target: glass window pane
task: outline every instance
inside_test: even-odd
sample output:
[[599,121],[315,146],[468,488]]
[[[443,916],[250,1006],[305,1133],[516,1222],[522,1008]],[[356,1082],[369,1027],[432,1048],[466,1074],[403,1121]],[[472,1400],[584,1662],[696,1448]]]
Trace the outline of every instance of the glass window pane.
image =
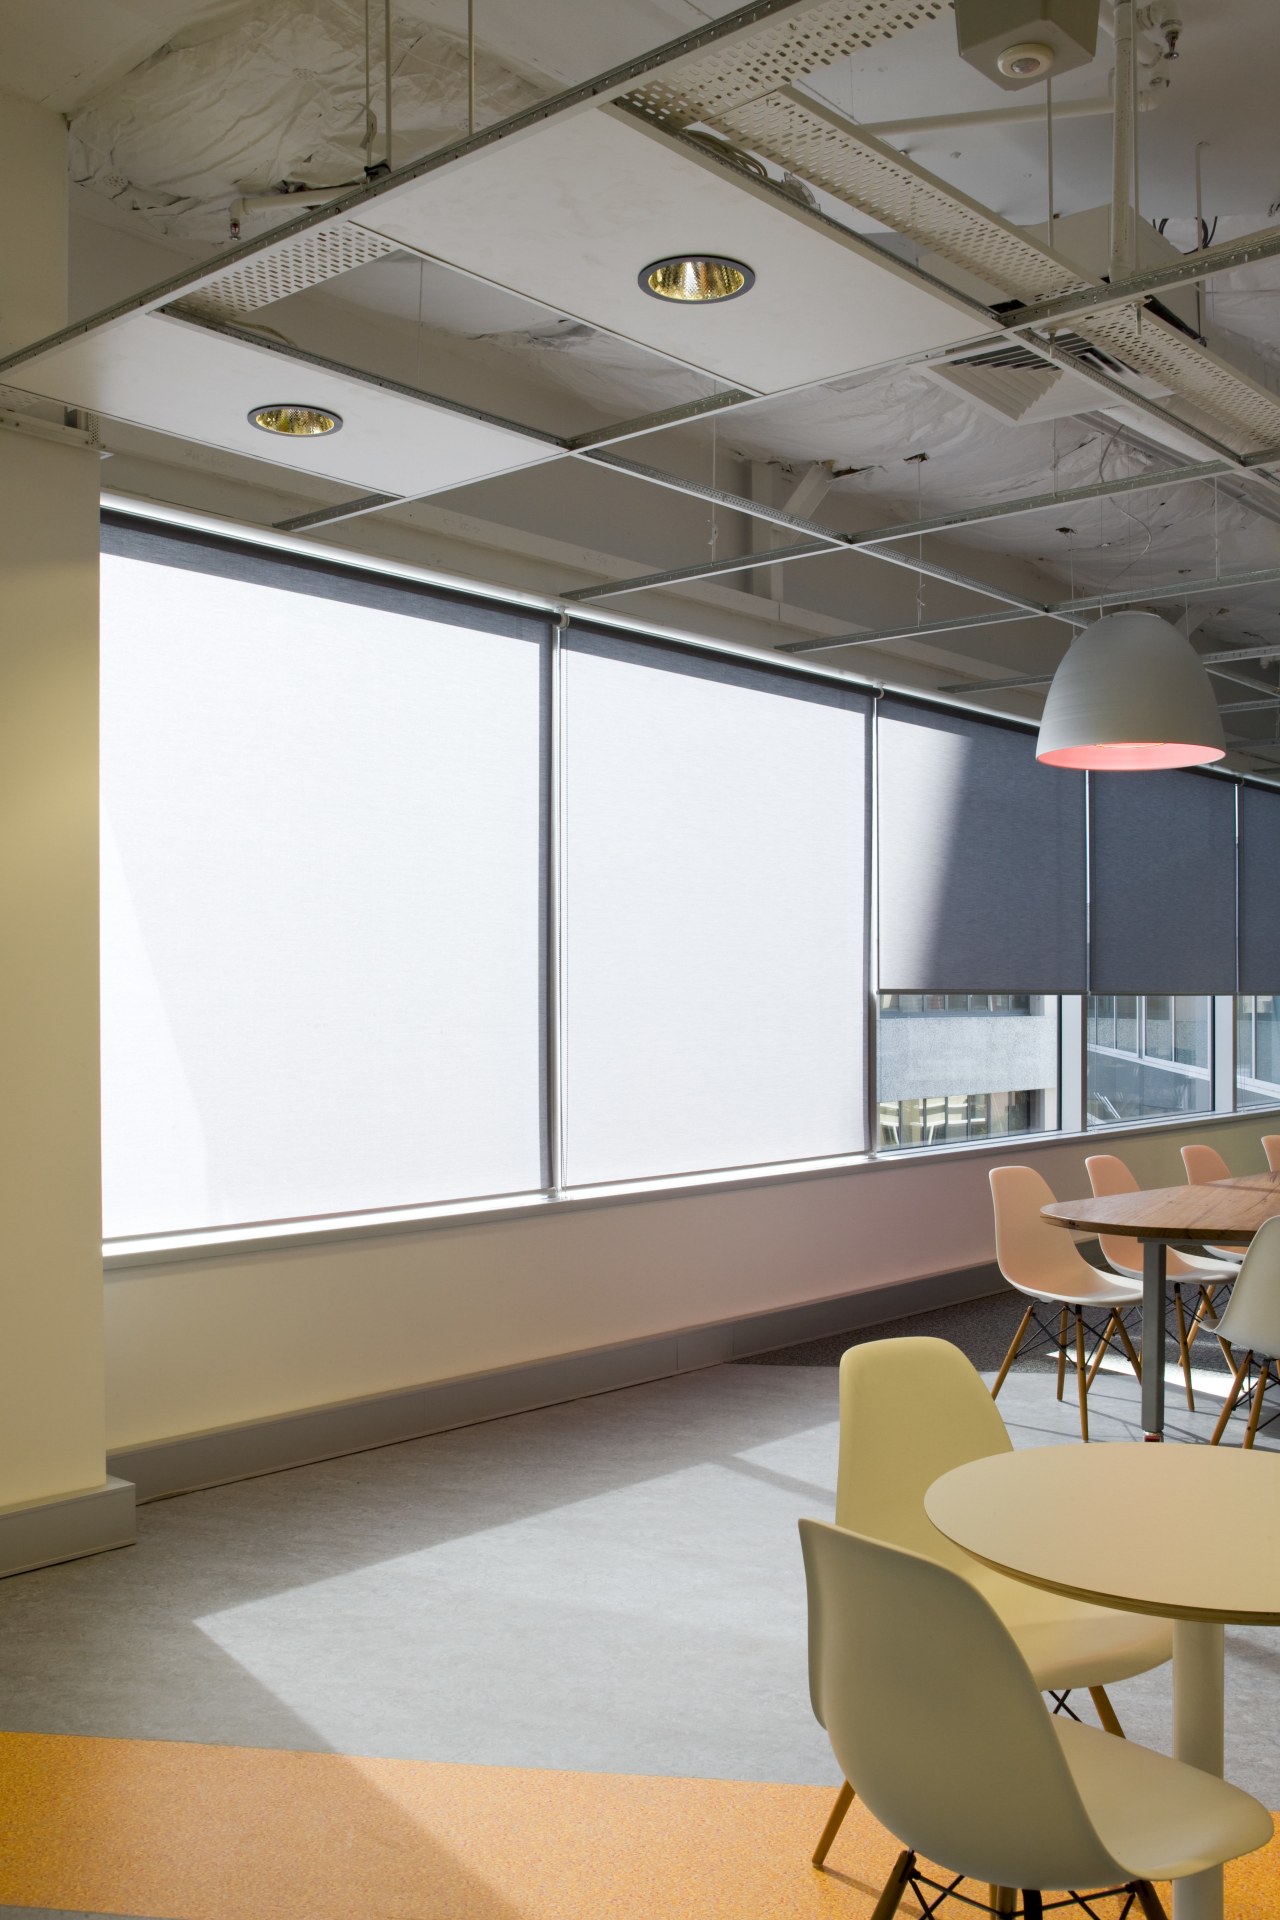
[[[883,1148],[937,1145],[962,1140],[1054,1129],[1058,1123],[1058,1000],[1054,997],[973,994],[962,996],[923,996],[923,1005],[906,1003],[921,996],[881,995],[877,1036],[877,1081],[879,1108],[879,1145]],[[931,1005],[937,1000],[956,1001],[953,1007]]]
[[1116,996],[1114,1023],[1108,1018],[1109,996],[1092,997],[1086,1007],[1087,1053],[1087,1125],[1106,1126],[1160,1115],[1210,1111],[1213,1101],[1211,1070],[1211,999],[1200,996],[1152,996]]
[[357,1211],[539,1188],[542,1178],[539,762],[542,683],[538,642],[108,553],[103,556],[102,655],[104,1187],[108,1236]]
[[865,703],[855,695],[817,689],[801,698],[758,671],[699,664],[649,647],[584,637],[565,650],[564,809],[565,1114],[567,1177],[574,1185],[848,1153],[865,1145],[864,837],[866,832]]
[[1280,1107],[1280,994],[1237,997],[1237,1108]]

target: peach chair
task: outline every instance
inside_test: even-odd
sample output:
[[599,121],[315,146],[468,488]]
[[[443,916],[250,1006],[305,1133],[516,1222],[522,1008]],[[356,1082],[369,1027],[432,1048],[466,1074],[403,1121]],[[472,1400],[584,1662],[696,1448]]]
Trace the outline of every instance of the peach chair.
[[1193,1185],[1206,1184],[1231,1178],[1231,1170],[1216,1148],[1204,1143],[1183,1145],[1181,1153],[1188,1183]]
[[[932,1337],[878,1339],[849,1349],[841,1361],[836,1523],[842,1528],[896,1544],[956,1569],[982,1591],[1012,1634],[1038,1685],[1061,1703],[1071,1689],[1087,1688],[1102,1724],[1110,1733],[1123,1733],[1104,1686],[1156,1668],[1172,1656],[1171,1623],[1050,1594],[985,1568],[936,1530],[924,1511],[924,1496],[932,1482],[953,1467],[1013,1450],[1007,1431],[978,1371],[956,1345]],[[812,1859],[820,1867],[855,1796],[845,1781]]]
[[1274,1173],[1280,1173],[1280,1135],[1273,1134],[1263,1136],[1261,1141],[1267,1160],[1270,1171]]
[[891,1920],[910,1887],[916,1908],[936,1913],[949,1889],[917,1866],[917,1857],[990,1888],[990,1912],[1042,1920],[1045,1890],[1121,1889],[1147,1920],[1164,1920],[1153,1882],[1182,1878],[1262,1847],[1272,1838],[1272,1817],[1256,1799],[1212,1774],[1065,1718],[1051,1718],[1017,1644],[991,1604],[966,1577],[932,1558],[812,1519],[799,1520],[807,1583],[811,1705],[845,1777],[901,1849],[874,1909],[873,1920]]
[[[1182,1146],[1181,1154],[1188,1183],[1193,1185],[1206,1184],[1231,1178],[1231,1170],[1217,1149],[1202,1142]],[[1225,1261],[1238,1271],[1241,1263],[1240,1252],[1229,1248],[1209,1247],[1212,1257]],[[1203,1307],[1197,1315],[1198,1323]]]
[[[1123,1319],[1123,1310],[1141,1305],[1141,1285],[1091,1266],[1080,1253],[1068,1232],[1041,1219],[1041,1208],[1054,1202],[1055,1195],[1039,1173],[1028,1167],[1008,1166],[992,1169],[989,1175],[994,1207],[997,1263],[1004,1278],[1030,1301],[991,1390],[995,1399],[1034,1322],[1041,1337],[1058,1347],[1057,1394],[1062,1398],[1066,1363],[1066,1343],[1072,1319],[1075,1331],[1075,1360],[1082,1438],[1088,1442],[1087,1390],[1094,1373],[1086,1368],[1084,1311],[1092,1308],[1107,1315],[1100,1334],[1104,1346],[1117,1337],[1140,1381],[1141,1363]],[[1046,1323],[1039,1310],[1058,1308],[1057,1330]]]
[[[1216,1322],[1217,1310],[1213,1304],[1216,1288],[1232,1281],[1238,1270],[1234,1262],[1181,1254],[1170,1247],[1167,1253],[1167,1278],[1172,1286],[1175,1324],[1188,1408],[1194,1412],[1194,1399],[1189,1351],[1203,1316]],[[1095,1198],[1140,1191],[1138,1183],[1128,1166],[1115,1154],[1100,1154],[1087,1157],[1086,1166]],[[1141,1243],[1124,1235],[1100,1235],[1100,1244],[1105,1259],[1122,1277],[1142,1279]],[[1199,1296],[1193,1319],[1188,1323],[1182,1292],[1183,1286],[1193,1287]],[[1094,1371],[1103,1355],[1101,1347],[1093,1359]]]

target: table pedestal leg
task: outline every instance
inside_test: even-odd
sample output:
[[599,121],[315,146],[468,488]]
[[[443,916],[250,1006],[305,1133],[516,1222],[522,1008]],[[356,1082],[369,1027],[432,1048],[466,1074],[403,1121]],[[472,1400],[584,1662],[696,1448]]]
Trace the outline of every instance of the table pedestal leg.
[[[1221,1623],[1178,1620],[1174,1621],[1174,1750],[1177,1758],[1221,1778],[1224,1758],[1224,1629]],[[1224,1920],[1223,1873],[1219,1867],[1174,1882],[1173,1905],[1174,1920]]]
[[1143,1242],[1142,1362],[1141,1411],[1144,1436],[1147,1440],[1163,1439],[1164,1417],[1167,1247],[1163,1241],[1148,1240]]

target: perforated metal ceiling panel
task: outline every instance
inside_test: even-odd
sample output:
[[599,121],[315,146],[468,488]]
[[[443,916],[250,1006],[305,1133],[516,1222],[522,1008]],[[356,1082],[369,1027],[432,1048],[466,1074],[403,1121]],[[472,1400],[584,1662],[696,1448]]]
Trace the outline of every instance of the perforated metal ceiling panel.
[[363,229],[345,224],[337,224],[299,235],[230,268],[187,297],[182,304],[190,313],[226,320],[235,319],[345,273],[398,250],[393,243]]

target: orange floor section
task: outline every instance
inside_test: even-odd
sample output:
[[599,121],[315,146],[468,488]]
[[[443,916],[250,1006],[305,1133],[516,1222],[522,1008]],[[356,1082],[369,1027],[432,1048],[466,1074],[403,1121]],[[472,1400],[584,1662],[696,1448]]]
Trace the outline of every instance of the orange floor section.
[[[866,1920],[897,1849],[888,1835],[855,1806],[832,1851],[828,1873],[816,1873],[807,1861],[833,1795],[811,1787],[509,1769],[155,1742],[0,1733],[0,1903],[185,1920],[493,1920]],[[1229,1871],[1227,1914],[1240,1920],[1280,1920],[1280,1841]]]

